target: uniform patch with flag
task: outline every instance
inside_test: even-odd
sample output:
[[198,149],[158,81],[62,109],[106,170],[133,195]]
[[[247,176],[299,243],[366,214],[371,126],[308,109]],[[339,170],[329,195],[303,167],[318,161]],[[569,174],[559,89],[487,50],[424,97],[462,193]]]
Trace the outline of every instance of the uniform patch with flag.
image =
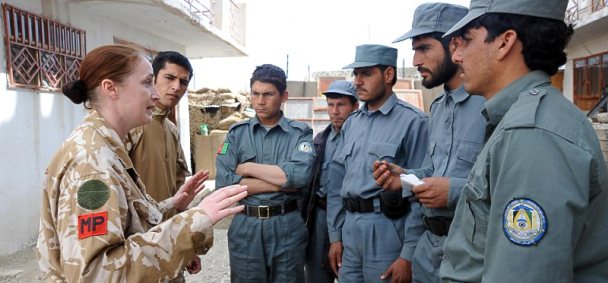
[[107,226],[108,218],[107,213],[105,210],[104,212],[87,214],[81,215],[78,216],[78,238],[83,239],[87,238],[91,236],[103,235],[107,234]]
[[218,148],[217,153],[219,155],[224,155],[228,152],[229,146],[229,144],[225,142],[226,143],[224,143]]
[[529,246],[538,244],[545,234],[547,230],[547,221],[546,216],[541,206],[531,199],[523,198],[517,198],[509,202],[504,210],[503,219],[503,230],[507,238],[512,242],[518,245],[525,246]]

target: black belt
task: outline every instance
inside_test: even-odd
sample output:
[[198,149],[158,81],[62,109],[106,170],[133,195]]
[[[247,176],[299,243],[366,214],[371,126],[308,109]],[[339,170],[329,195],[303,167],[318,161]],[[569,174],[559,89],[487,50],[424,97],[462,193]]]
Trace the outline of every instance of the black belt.
[[279,205],[261,206],[251,206],[245,205],[245,208],[241,211],[244,215],[256,217],[262,219],[266,219],[270,217],[285,214],[294,211],[298,209],[297,201],[291,200],[284,204]]
[[353,198],[344,198],[342,201],[345,208],[347,210],[350,212],[357,213],[363,213],[374,212],[374,207],[373,198],[369,199]]
[[423,220],[424,226],[427,229],[432,233],[439,236],[446,236],[448,233],[452,220],[452,219],[445,218],[441,217],[429,217],[423,216]]
[[320,209],[325,210],[327,209],[327,198],[325,197],[320,197],[316,195],[315,198],[315,206]]

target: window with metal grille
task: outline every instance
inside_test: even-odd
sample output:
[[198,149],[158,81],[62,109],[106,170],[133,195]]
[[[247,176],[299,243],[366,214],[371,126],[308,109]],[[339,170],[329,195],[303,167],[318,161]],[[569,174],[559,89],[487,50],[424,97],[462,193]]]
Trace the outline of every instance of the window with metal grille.
[[86,52],[85,31],[68,26],[4,3],[2,4],[7,68],[10,86],[55,91],[60,90],[64,83],[79,79],[79,69]]

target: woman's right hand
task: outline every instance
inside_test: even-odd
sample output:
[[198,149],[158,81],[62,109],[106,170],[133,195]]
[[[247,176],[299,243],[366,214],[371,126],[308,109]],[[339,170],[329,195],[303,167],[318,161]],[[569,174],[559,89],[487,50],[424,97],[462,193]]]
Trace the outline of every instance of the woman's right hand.
[[228,216],[233,215],[240,212],[244,209],[244,205],[232,206],[236,203],[247,196],[247,186],[235,185],[219,188],[203,199],[197,207],[202,209],[205,214],[209,217],[213,224]]

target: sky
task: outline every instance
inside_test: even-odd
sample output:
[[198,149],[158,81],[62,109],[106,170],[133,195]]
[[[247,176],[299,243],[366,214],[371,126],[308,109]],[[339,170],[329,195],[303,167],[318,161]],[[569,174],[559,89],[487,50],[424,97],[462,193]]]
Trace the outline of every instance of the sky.
[[[249,56],[243,57],[203,59],[194,60],[193,65],[195,73],[193,89],[226,87],[236,91],[248,90],[250,76],[256,65],[268,63],[277,65],[288,72],[288,79],[297,81],[314,80],[312,76],[314,72],[340,70],[354,60],[356,46],[362,44],[381,44],[391,46],[398,49],[398,67],[411,67],[413,53],[411,49],[411,39],[393,44],[392,41],[411,29],[413,15],[417,6],[423,3],[436,1],[410,0],[250,0],[244,1],[247,5],[246,18],[246,51]],[[443,2],[468,6],[470,0],[441,0]],[[289,67],[287,68],[287,56],[289,56]]]

